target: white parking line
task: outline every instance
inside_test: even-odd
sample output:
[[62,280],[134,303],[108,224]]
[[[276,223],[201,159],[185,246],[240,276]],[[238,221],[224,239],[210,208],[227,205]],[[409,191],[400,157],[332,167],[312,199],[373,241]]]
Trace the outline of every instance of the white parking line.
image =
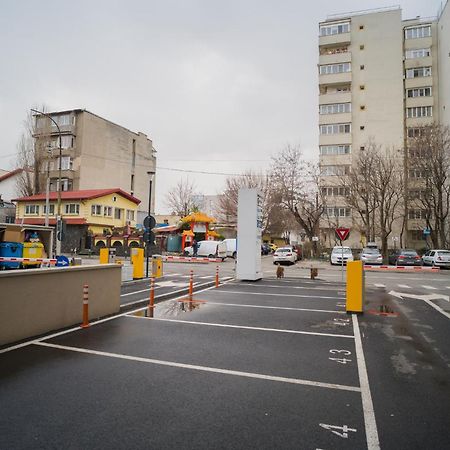
[[268,306],[255,305],[241,304],[235,304],[216,302],[212,302],[208,301],[208,305],[215,305],[235,307],[259,308],[264,309],[287,310],[299,311],[312,312],[329,313],[340,314],[346,314],[346,312],[344,311],[325,310],[317,309],[296,308],[290,307]]
[[399,288],[407,289],[411,289],[411,287],[409,285],[399,284],[398,285]]
[[350,386],[328,383],[319,382],[308,380],[267,375],[255,373],[231,370],[195,365],[179,363],[168,361],[139,357],[113,353],[66,346],[41,342],[37,342],[35,345],[43,346],[63,350],[100,356],[159,365],[200,371],[214,373],[252,378],[298,385],[302,385],[332,389],[355,392],[362,392],[359,387]]
[[433,286],[426,285],[422,285],[423,288],[426,289],[433,290],[437,290],[437,288]]
[[316,290],[331,291],[339,291],[343,292],[341,287],[337,288],[337,287],[332,288],[328,287],[324,288],[319,287],[299,286],[285,286],[275,285],[261,284],[263,285],[256,286],[252,286],[253,288],[257,288],[257,287],[262,289],[267,288],[272,288],[281,289],[279,288],[290,289]]
[[355,344],[359,379],[361,388],[362,401],[366,434],[367,446],[368,450],[376,450],[380,449],[379,439],[378,434],[373,404],[370,389],[368,377],[361,338],[357,316],[353,313],[352,317],[355,339]]
[[288,297],[307,298],[330,299],[336,300],[337,299],[345,299],[345,297],[333,296],[317,296],[297,294],[288,294],[266,293],[248,292],[242,291],[218,291],[215,293],[220,294],[233,294],[256,295],[273,296],[282,297]]
[[213,323],[181,320],[173,319],[155,318],[151,318],[139,316],[128,315],[125,317],[136,319],[140,319],[156,321],[177,323],[195,325],[229,328],[240,329],[252,330],[257,331],[264,331],[284,333],[293,334],[310,335],[317,336],[347,338],[353,339],[355,337],[352,335],[348,335],[328,333],[311,332],[305,331],[282,329],[259,327],[244,326],[238,325],[227,324]]
[[377,283],[374,283],[375,286],[381,288],[387,287],[383,284]]

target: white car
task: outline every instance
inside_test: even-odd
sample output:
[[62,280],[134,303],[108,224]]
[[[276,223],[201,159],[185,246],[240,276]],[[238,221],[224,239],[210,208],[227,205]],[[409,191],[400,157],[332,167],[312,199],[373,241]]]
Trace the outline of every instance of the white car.
[[[226,244],[222,241],[203,240],[198,242],[197,256],[213,258],[221,258],[223,261],[227,255],[227,251]],[[184,254],[187,256],[193,256],[193,246],[189,246],[184,248]]]
[[429,250],[422,256],[422,260],[424,265],[429,265],[439,267],[445,267],[450,268],[450,250],[443,250],[437,249],[439,250]]
[[221,242],[223,242],[226,244],[227,250],[227,257],[231,257],[235,259],[236,259],[237,253],[237,242],[236,238],[227,238],[229,239],[225,239]]
[[293,249],[292,247],[281,247],[276,250],[273,254],[273,263],[276,264],[286,263],[291,264],[295,264],[297,258],[297,254]]
[[331,265],[341,265],[343,261],[344,266],[348,261],[354,261],[354,260],[351,248],[343,246],[343,247],[339,246],[335,246],[332,251],[330,259]]

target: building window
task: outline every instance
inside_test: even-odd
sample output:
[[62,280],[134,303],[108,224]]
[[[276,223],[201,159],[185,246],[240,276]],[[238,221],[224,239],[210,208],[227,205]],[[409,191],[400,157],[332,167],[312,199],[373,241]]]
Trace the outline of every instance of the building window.
[[323,196],[347,196],[351,193],[350,192],[349,188],[343,187],[322,187],[321,191]]
[[61,162],[61,170],[72,170],[73,165],[73,161],[71,157],[69,156],[63,156],[60,158],[58,157],[56,161],[56,169],[59,169],[60,160]]
[[103,215],[106,217],[112,217],[112,207],[108,206],[104,206]]
[[426,130],[422,127],[409,127],[411,128],[407,128],[407,134],[408,138],[416,138],[424,136]]
[[431,56],[431,49],[429,48],[423,48],[421,49],[414,49],[406,50],[405,53],[405,58],[407,59],[411,59],[427,57]]
[[350,122],[345,124],[332,124],[320,125],[320,134],[324,135],[337,134],[341,134],[350,133],[351,131],[351,126]]
[[322,165],[320,169],[322,177],[323,176],[341,176],[350,174],[350,165]]
[[415,107],[407,108],[407,118],[415,118],[428,117],[432,117],[432,106],[422,106],[418,107]]
[[419,38],[430,37],[431,35],[431,25],[425,25],[421,26],[417,26],[413,27],[405,28],[405,39],[414,39]]
[[424,87],[420,88],[415,88],[407,89],[407,97],[409,98],[424,97],[428,97],[432,96],[432,88],[430,87]]
[[343,86],[338,86],[335,88],[335,92],[338,93],[342,93],[349,92],[351,91],[351,87],[350,85],[347,85]]
[[418,179],[426,178],[426,171],[421,169],[415,168],[409,170],[409,178]]
[[350,154],[351,146],[349,145],[328,145],[324,146],[319,146],[320,155],[337,155]]
[[39,213],[39,205],[35,205],[31,204],[32,205],[25,205],[25,215],[38,215]]
[[332,114],[343,113],[347,113],[351,112],[351,103],[337,103],[335,104],[328,104],[320,105],[319,109],[319,113],[322,114]]
[[343,23],[339,23],[327,25],[320,25],[319,30],[320,37],[321,36],[326,36],[339,34],[346,33],[350,32],[350,22],[341,22]]
[[321,48],[320,51],[320,55],[329,55],[347,53],[348,51],[348,47],[346,46],[344,47],[333,47]]
[[431,76],[431,67],[418,67],[420,68],[415,68],[407,69],[406,72],[406,78],[409,79],[421,77],[426,77]]
[[424,239],[423,230],[409,230],[409,235],[411,240],[414,241],[421,241]]
[[337,64],[333,64],[323,65],[319,66],[319,71],[320,75],[346,73],[351,71],[351,64],[349,63],[341,63]]
[[65,135],[61,136],[61,147],[65,149],[72,148],[74,147],[74,136],[70,135]]
[[114,218],[120,220],[122,219],[123,215],[123,209],[119,208],[115,208],[114,211]]
[[429,191],[428,193],[427,190],[423,189],[412,189],[408,190],[408,199],[411,200],[420,200],[426,198],[427,195],[429,195]]
[[[55,205],[53,204],[49,204],[49,209],[48,214],[50,215],[54,215],[55,207]],[[43,214],[46,215],[47,213],[47,208],[45,204],[43,207]]]
[[344,207],[327,207],[326,209],[328,218],[329,217],[349,217],[351,216],[351,212],[350,208]]
[[135,219],[135,211],[131,210],[127,210],[127,220],[130,221],[134,221]]
[[[72,190],[72,180],[67,178],[61,178],[61,191],[67,191]],[[58,191],[59,189],[59,178],[55,178],[50,180],[50,190],[53,191]]]
[[79,215],[80,205],[78,204],[72,203],[74,204],[66,204],[65,207],[65,214],[68,215]]
[[91,215],[94,216],[101,216],[102,214],[102,206],[97,204],[93,204],[95,205],[91,205]]
[[408,211],[408,219],[417,220],[421,220],[425,219],[430,218],[430,214],[426,211],[428,210],[420,209],[411,209],[409,210]]

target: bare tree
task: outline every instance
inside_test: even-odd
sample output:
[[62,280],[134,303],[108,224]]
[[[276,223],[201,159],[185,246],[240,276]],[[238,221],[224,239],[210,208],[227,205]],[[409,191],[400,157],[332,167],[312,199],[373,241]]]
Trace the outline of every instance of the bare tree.
[[[17,147],[16,168],[20,168],[24,169],[17,180],[17,188],[19,195],[27,196],[42,192],[45,188],[45,165],[47,158],[47,149],[50,142],[50,136],[51,128],[50,121],[46,122],[42,122],[43,127],[40,127],[39,132],[42,136],[37,140],[33,139],[37,131],[35,119],[30,110],[27,115],[23,123],[23,131],[20,137]],[[42,106],[40,110],[45,111],[46,107]]]
[[409,141],[409,169],[410,173],[409,182],[409,200],[413,203],[409,206],[417,205],[422,209],[427,226],[431,231],[430,237],[435,248],[446,248],[450,245],[449,226],[450,200],[450,127],[434,124],[422,127],[418,131],[417,136]]
[[195,183],[190,181],[187,177],[185,180],[181,179],[174,187],[170,189],[166,196],[166,203],[170,208],[172,213],[180,216],[184,217],[188,215],[198,208],[198,206],[195,201]]
[[319,222],[324,207],[321,196],[319,194],[318,183],[319,173],[317,165],[308,163],[303,158],[299,148],[287,145],[279,154],[272,158],[272,162],[270,178],[271,185],[279,195],[280,206],[292,214],[294,219],[311,241],[313,237],[318,235],[319,227]]

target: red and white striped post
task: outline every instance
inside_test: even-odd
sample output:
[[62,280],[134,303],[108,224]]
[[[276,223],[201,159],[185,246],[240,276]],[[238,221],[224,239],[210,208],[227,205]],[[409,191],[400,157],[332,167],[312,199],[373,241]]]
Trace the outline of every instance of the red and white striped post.
[[193,270],[191,270],[190,273],[189,290],[189,297],[188,295],[189,301],[191,301],[192,303],[193,297]]
[[153,318],[154,316],[154,297],[155,281],[154,277],[151,277],[150,282],[150,296],[148,310],[148,317]]
[[218,288],[219,286],[219,266],[216,266],[216,270],[215,283],[215,287]]
[[89,291],[88,284],[83,285],[83,322],[81,326],[82,328],[86,328],[89,327],[89,299],[88,301],[89,295]]

